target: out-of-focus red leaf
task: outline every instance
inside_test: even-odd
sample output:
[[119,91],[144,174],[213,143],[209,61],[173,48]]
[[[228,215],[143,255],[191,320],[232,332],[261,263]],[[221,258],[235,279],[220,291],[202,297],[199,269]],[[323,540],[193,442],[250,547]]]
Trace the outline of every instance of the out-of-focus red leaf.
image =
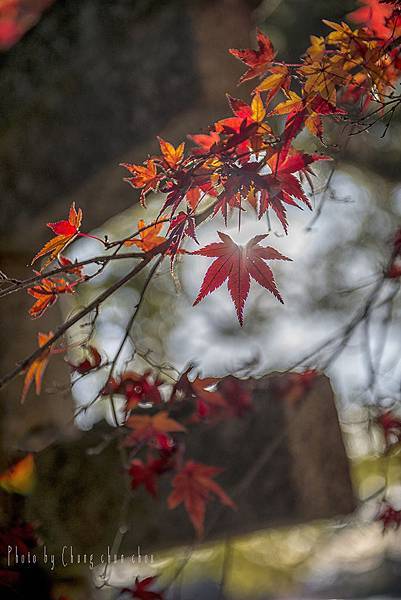
[[212,479],[221,472],[221,469],[216,467],[207,465],[189,460],[174,478],[172,484],[174,488],[168,498],[168,508],[173,509],[183,503],[193,525],[199,537],[203,536],[206,505],[212,495],[216,496],[222,504],[231,508],[235,508],[235,504],[217,483]]
[[160,592],[155,592],[148,588],[152,588],[157,579],[156,575],[155,576],[147,577],[141,580],[137,576],[134,586],[131,588],[125,588],[120,591],[123,593],[127,593],[131,594],[131,597],[138,600],[164,600],[164,595]]

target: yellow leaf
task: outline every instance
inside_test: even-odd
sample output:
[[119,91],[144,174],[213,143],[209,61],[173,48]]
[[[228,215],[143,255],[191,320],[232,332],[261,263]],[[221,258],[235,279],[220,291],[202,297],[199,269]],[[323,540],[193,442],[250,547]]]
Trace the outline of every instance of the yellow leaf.
[[262,122],[266,115],[266,110],[263,102],[259,93],[255,93],[252,100],[251,105],[251,111],[252,109],[251,118],[258,123]]
[[8,493],[14,493],[22,495],[28,495],[32,493],[35,482],[35,468],[34,459],[32,454],[28,454],[23,458],[0,475],[0,487]]
[[297,94],[290,90],[286,94],[288,99],[280,103],[274,108],[271,114],[275,114],[280,115],[286,114],[290,112],[298,106],[302,105],[302,98]]

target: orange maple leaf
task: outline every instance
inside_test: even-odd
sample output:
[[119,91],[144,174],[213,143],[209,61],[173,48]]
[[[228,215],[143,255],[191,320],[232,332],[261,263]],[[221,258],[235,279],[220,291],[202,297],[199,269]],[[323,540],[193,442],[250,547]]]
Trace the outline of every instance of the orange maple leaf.
[[222,469],[189,460],[174,478],[172,484],[174,489],[169,496],[167,501],[169,509],[173,509],[183,503],[193,525],[199,537],[203,536],[206,504],[209,500],[212,493],[219,499],[222,504],[231,508],[235,508],[235,504],[219,485],[212,478],[222,471]]
[[241,83],[262,75],[269,70],[271,66],[276,54],[269,37],[259,30],[257,30],[257,38],[258,48],[257,50],[249,49],[240,50],[236,49],[230,49],[229,52],[244,63],[249,68],[241,77],[239,81]]
[[[21,402],[24,402],[32,382],[35,381],[35,389],[36,395],[40,395],[42,379],[49,360],[51,349],[47,347],[43,352],[28,368],[25,375],[24,384],[21,397]],[[39,347],[44,346],[54,335],[52,331],[45,333],[38,333],[38,343]]]
[[47,223],[47,226],[52,229],[56,236],[44,245],[42,249],[33,257],[31,264],[32,264],[41,257],[47,256],[41,270],[42,270],[60,255],[59,254],[78,236],[82,218],[82,209],[75,210],[75,203],[73,203],[70,208],[68,220],[64,220],[52,223]]
[[74,291],[73,287],[77,282],[70,284],[64,279],[55,279],[43,278],[38,285],[27,289],[28,293],[36,299],[36,301],[28,311],[30,316],[34,318],[37,318],[43,315],[47,308],[55,303],[59,294],[68,293],[73,293]]
[[137,227],[139,231],[140,239],[135,238],[124,242],[124,246],[130,246],[135,245],[145,252],[149,251],[166,241],[166,238],[158,235],[162,228],[165,223],[156,223],[146,226],[144,220],[138,220]]
[[140,201],[143,206],[145,206],[145,200],[146,194],[150,191],[157,191],[160,180],[160,176],[157,172],[157,167],[155,161],[149,158],[144,165],[139,165],[128,163],[120,163],[120,165],[127,169],[133,176],[131,177],[124,178],[124,180],[137,189],[142,189],[140,196]]
[[147,431],[151,429],[158,432],[185,432],[185,427],[173,419],[169,417],[167,411],[161,411],[154,416],[144,415],[134,415],[128,418],[126,425],[138,433]]
[[22,495],[29,495],[33,490],[35,479],[35,467],[33,455],[30,453],[16,463],[0,474],[0,487],[7,492],[12,493],[16,493]]
[[166,141],[162,138],[158,137],[159,142],[161,151],[164,159],[168,166],[174,169],[182,161],[184,153],[185,143],[183,142],[175,148],[171,143]]
[[173,419],[169,417],[167,411],[161,411],[154,416],[144,415],[133,415],[127,419],[126,426],[133,430],[126,440],[126,445],[130,446],[134,446],[140,443],[147,442],[154,440],[162,447],[171,447],[173,443],[168,433],[186,432],[185,427]]

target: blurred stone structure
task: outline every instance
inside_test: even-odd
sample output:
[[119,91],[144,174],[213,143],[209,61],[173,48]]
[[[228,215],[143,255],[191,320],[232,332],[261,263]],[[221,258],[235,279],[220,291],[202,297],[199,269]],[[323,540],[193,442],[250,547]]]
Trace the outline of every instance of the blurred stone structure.
[[[312,387],[299,396],[296,403],[287,402],[283,393],[289,381],[287,374],[273,374],[263,378],[246,380],[251,392],[253,409],[242,417],[221,422],[213,426],[197,426],[186,439],[188,455],[194,460],[224,468],[218,480],[237,505],[235,512],[213,502],[206,516],[206,540],[245,534],[273,526],[288,525],[350,514],[355,508],[348,463],[343,444],[332,390],[327,376],[318,376]],[[117,443],[109,438],[109,432],[100,427],[85,434],[78,442],[70,442],[47,448],[38,455],[39,484],[37,492],[29,501],[29,516],[42,523],[42,530],[50,548],[57,554],[64,544],[72,545],[77,553],[101,555],[114,538],[127,491],[127,480],[121,463]],[[127,555],[135,553],[138,546],[150,553],[175,544],[191,544],[194,538],[193,529],[182,507],[173,511],[168,510],[163,500],[172,489],[161,480],[160,500],[153,499],[141,488],[136,491],[122,524],[127,530],[120,551]]]

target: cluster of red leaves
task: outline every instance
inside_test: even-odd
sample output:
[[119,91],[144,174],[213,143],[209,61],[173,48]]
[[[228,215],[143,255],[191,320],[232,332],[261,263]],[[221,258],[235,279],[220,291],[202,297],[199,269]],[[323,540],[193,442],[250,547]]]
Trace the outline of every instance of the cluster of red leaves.
[[[80,208],[77,212],[73,203],[69,212],[69,219],[53,223],[47,223],[48,227],[57,235],[46,243],[40,251],[34,257],[31,264],[35,262],[40,258],[45,258],[40,272],[34,271],[38,278],[38,283],[27,289],[28,293],[35,298],[35,303],[29,310],[29,315],[34,318],[41,317],[47,309],[55,303],[60,295],[73,293],[77,285],[86,280],[82,267],[75,266],[68,258],[62,256],[61,252],[80,235],[79,229],[82,221],[82,212]],[[39,278],[44,269],[55,260],[57,260],[61,268],[65,268],[65,274],[73,278],[70,282],[64,277],[58,277],[42,275],[40,279]]]
[[[194,145],[188,149],[183,141],[177,146],[159,137],[160,153],[149,157],[142,164],[122,163],[130,173],[126,180],[136,189],[140,189],[140,200],[145,207],[147,193],[158,191],[164,194],[165,198],[156,221],[147,225],[141,219],[138,224],[138,237],[134,235],[125,241],[126,246],[135,245],[144,252],[154,252],[159,245],[162,253],[171,257],[172,265],[188,237],[196,242],[197,216],[209,211],[210,216],[223,215],[225,223],[231,214],[237,213],[239,221],[246,207],[254,211],[259,219],[270,211],[274,212],[286,234],[288,230],[287,206],[312,208],[303,187],[306,180],[312,189],[312,164],[330,158],[316,153],[306,154],[296,149],[292,143],[304,128],[322,141],[324,117],[343,118],[348,115],[343,103],[359,101],[364,108],[373,100],[383,101],[400,76],[399,47],[394,42],[399,31],[398,2],[384,3],[377,0],[362,0],[364,6],[350,16],[363,26],[355,30],[345,23],[324,22],[332,30],[325,36],[312,36],[310,45],[299,64],[293,65],[278,61],[271,41],[265,33],[257,31],[257,49],[230,49],[231,54],[245,64],[246,70],[239,83],[257,79],[249,104],[241,100],[228,96],[228,103],[232,114],[211,124],[208,132],[188,136]],[[272,272],[265,260],[290,260],[270,247],[260,246],[264,236],[255,236],[244,246],[235,243],[228,235],[219,232],[220,240],[190,254],[215,258],[207,271],[194,305],[226,282],[241,326],[245,303],[249,294],[251,278],[283,302]],[[42,271],[56,259],[67,267],[67,260],[61,254],[81,233],[82,211],[72,204],[68,219],[47,224],[56,235],[35,255],[32,263],[43,257]],[[27,291],[37,300],[29,311],[32,317],[41,316],[48,307],[54,304],[60,294],[71,293],[85,278],[81,270],[71,264],[66,273],[77,278],[73,281],[44,277]],[[396,263],[388,272],[388,277],[398,277],[401,267]],[[165,235],[160,234],[165,221],[168,225]],[[277,118],[282,116],[286,118],[283,128]],[[116,392],[122,387],[116,382]]]
[[[197,533],[200,537],[203,532],[206,505],[214,494],[225,506],[234,507],[233,503],[218,484],[212,479],[222,471],[217,467],[196,462],[190,459],[184,460],[185,445],[181,436],[188,431],[181,421],[184,420],[192,424],[202,420],[214,422],[233,417],[243,417],[251,408],[251,395],[247,383],[232,377],[222,379],[198,379],[190,380],[186,370],[172,389],[169,398],[163,401],[159,388],[161,381],[154,375],[149,372],[139,375],[128,371],[104,388],[104,394],[117,393],[125,395],[127,418],[124,425],[126,432],[122,443],[133,455],[128,468],[128,472],[133,490],[143,487],[150,496],[157,497],[160,478],[168,474],[174,489],[166,501],[172,510],[182,502]],[[178,411],[181,416],[179,421],[172,417],[168,409]],[[179,411],[179,407],[191,405],[191,416],[188,417],[188,410]],[[144,452],[143,459],[137,456],[140,451]],[[154,414],[149,414],[149,408]]]
[[160,386],[164,383],[158,377],[153,375],[150,371],[141,374],[131,371],[127,371],[117,379],[111,378],[102,391],[102,395],[121,395],[125,397],[126,401],[126,410],[127,412],[139,404],[149,404],[156,405],[161,404],[162,400]]
[[191,381],[188,376],[190,369],[183,373],[175,386],[171,397],[170,402],[174,402],[189,401],[194,407],[194,411],[190,417],[189,421],[193,423],[205,420],[215,422],[233,417],[242,417],[252,409],[251,394],[250,390],[246,382],[240,380],[233,376],[226,377],[221,380],[214,378],[207,378],[203,379],[198,377]]
[[[214,466],[207,465],[189,460],[182,464],[182,456],[175,442],[165,444],[163,438],[163,444],[158,450],[157,454],[148,453],[146,461],[136,458],[131,461],[128,472],[131,480],[131,486],[134,491],[142,485],[151,496],[156,497],[159,478],[167,473],[171,473],[173,490],[167,500],[167,504],[170,509],[176,508],[182,502],[199,538],[203,535],[206,505],[210,499],[212,493],[225,505],[234,509],[234,504],[225,492],[213,479],[222,470]],[[175,423],[174,427],[167,425],[167,429],[177,431],[185,430],[169,418],[164,420]],[[161,432],[157,430],[152,435],[157,439]],[[150,438],[145,438],[148,442]]]
[[34,318],[37,318],[43,315],[47,308],[54,304],[57,300],[60,294],[70,293],[74,293],[74,287],[78,284],[78,280],[72,283],[68,283],[64,278],[42,278],[38,284],[27,289],[28,293],[33,296],[36,300],[34,304],[29,310],[29,315]]
[[[148,194],[156,191],[165,195],[158,216],[149,226],[140,219],[137,232],[114,246],[137,246],[142,252],[169,256],[172,266],[180,252],[213,259],[205,275],[194,305],[226,283],[241,326],[252,279],[283,303],[268,261],[290,261],[273,247],[260,245],[267,235],[256,235],[242,247],[224,232],[218,232],[220,240],[191,252],[183,249],[188,238],[197,244],[196,227],[207,218],[222,216],[225,224],[232,215],[236,215],[240,226],[243,211],[248,210],[259,219],[274,213],[286,235],[289,229],[287,207],[312,208],[305,190],[305,183],[313,190],[313,164],[330,158],[317,153],[306,154],[295,147],[296,137],[305,130],[319,141],[323,140],[325,119],[342,120],[348,117],[347,107],[358,102],[361,114],[372,101],[383,103],[399,78],[401,69],[397,39],[400,30],[398,1],[363,0],[361,9],[353,13],[352,20],[364,24],[355,30],[345,23],[324,22],[330,30],[325,36],[314,36],[300,63],[294,65],[278,61],[271,40],[261,31],[257,31],[257,49],[230,49],[231,54],[247,67],[239,83],[256,80],[249,103],[228,96],[230,115],[213,123],[207,131],[189,136],[190,148],[183,142],[176,146],[159,137],[160,152],[139,164],[123,163],[129,174],[126,181],[140,193],[140,202],[145,207]],[[206,506],[213,496],[233,509],[233,502],[213,479],[221,472],[218,467],[183,458],[183,445],[178,438],[186,428],[167,411],[185,399],[194,407],[186,423],[241,417],[251,409],[251,399],[246,384],[233,377],[222,380],[197,378],[191,381],[186,371],[173,388],[168,402],[161,390],[163,383],[155,373],[127,371],[109,379],[101,393],[105,396],[121,395],[125,400],[127,434],[123,443],[130,454],[129,474],[132,489],[143,487],[152,497],[157,494],[159,478],[169,472],[173,489],[167,501],[171,509],[183,504],[198,535],[203,535]],[[41,316],[60,294],[71,293],[86,278],[81,268],[61,255],[78,236],[88,236],[80,231],[83,212],[72,204],[67,220],[47,224],[55,235],[33,258],[32,263],[43,259],[38,282],[27,290],[36,300],[29,312],[34,317]],[[50,354],[57,352],[50,343],[52,332],[39,335],[39,347],[46,346],[42,353],[26,370],[22,399],[34,380],[37,394]],[[315,383],[317,372],[310,370],[289,376],[283,394],[291,405],[303,398]],[[103,366],[101,352],[88,345],[81,361],[70,365],[73,371],[83,376]],[[401,440],[401,421],[390,413],[385,413],[377,421],[383,429],[387,448]],[[134,598],[153,599],[162,597],[151,589],[153,578],[137,581],[130,592]],[[400,276],[401,237],[398,233],[394,246],[394,262],[386,276],[394,278]],[[387,505],[378,518],[386,525],[400,523],[398,512]],[[65,277],[55,278],[47,269],[55,260],[62,266]],[[141,449],[147,454],[142,460],[136,456]],[[152,409],[152,416],[139,412]]]
[[[293,141],[304,128],[321,140],[323,135],[323,119],[327,117],[344,118],[348,113],[340,103],[359,100],[364,107],[374,99],[382,100],[399,77],[401,64],[398,60],[398,49],[388,45],[392,8],[369,0],[364,8],[354,13],[351,18],[359,22],[364,20],[366,26],[353,30],[345,23],[324,22],[332,30],[324,37],[311,36],[311,44],[299,65],[291,65],[277,61],[276,53],[268,36],[257,31],[257,49],[229,50],[248,67],[239,83],[258,78],[249,104],[235,98],[227,97],[233,115],[217,121],[204,133],[189,136],[196,146],[187,150],[183,142],[177,147],[159,138],[160,154],[150,157],[141,165],[124,163],[131,176],[126,179],[134,187],[141,190],[142,204],[150,191],[159,191],[166,195],[160,212],[170,221],[166,237],[172,262],[187,237],[196,241],[196,216],[207,206],[213,215],[222,214],[226,222],[231,213],[237,212],[239,220],[247,205],[255,211],[259,219],[271,209],[276,214],[286,234],[288,230],[286,207],[303,205],[311,207],[302,184],[305,179],[312,188],[311,167],[317,161],[329,158],[318,154],[305,154],[294,148]],[[274,258],[287,259],[272,249],[263,249],[258,245],[263,237],[251,239],[245,248],[239,246],[226,235],[219,233],[221,241],[191,253],[216,258],[207,272],[195,304],[226,281],[241,325],[251,277],[282,301],[270,269],[262,261]],[[280,131],[274,118],[286,114],[284,128]]]

